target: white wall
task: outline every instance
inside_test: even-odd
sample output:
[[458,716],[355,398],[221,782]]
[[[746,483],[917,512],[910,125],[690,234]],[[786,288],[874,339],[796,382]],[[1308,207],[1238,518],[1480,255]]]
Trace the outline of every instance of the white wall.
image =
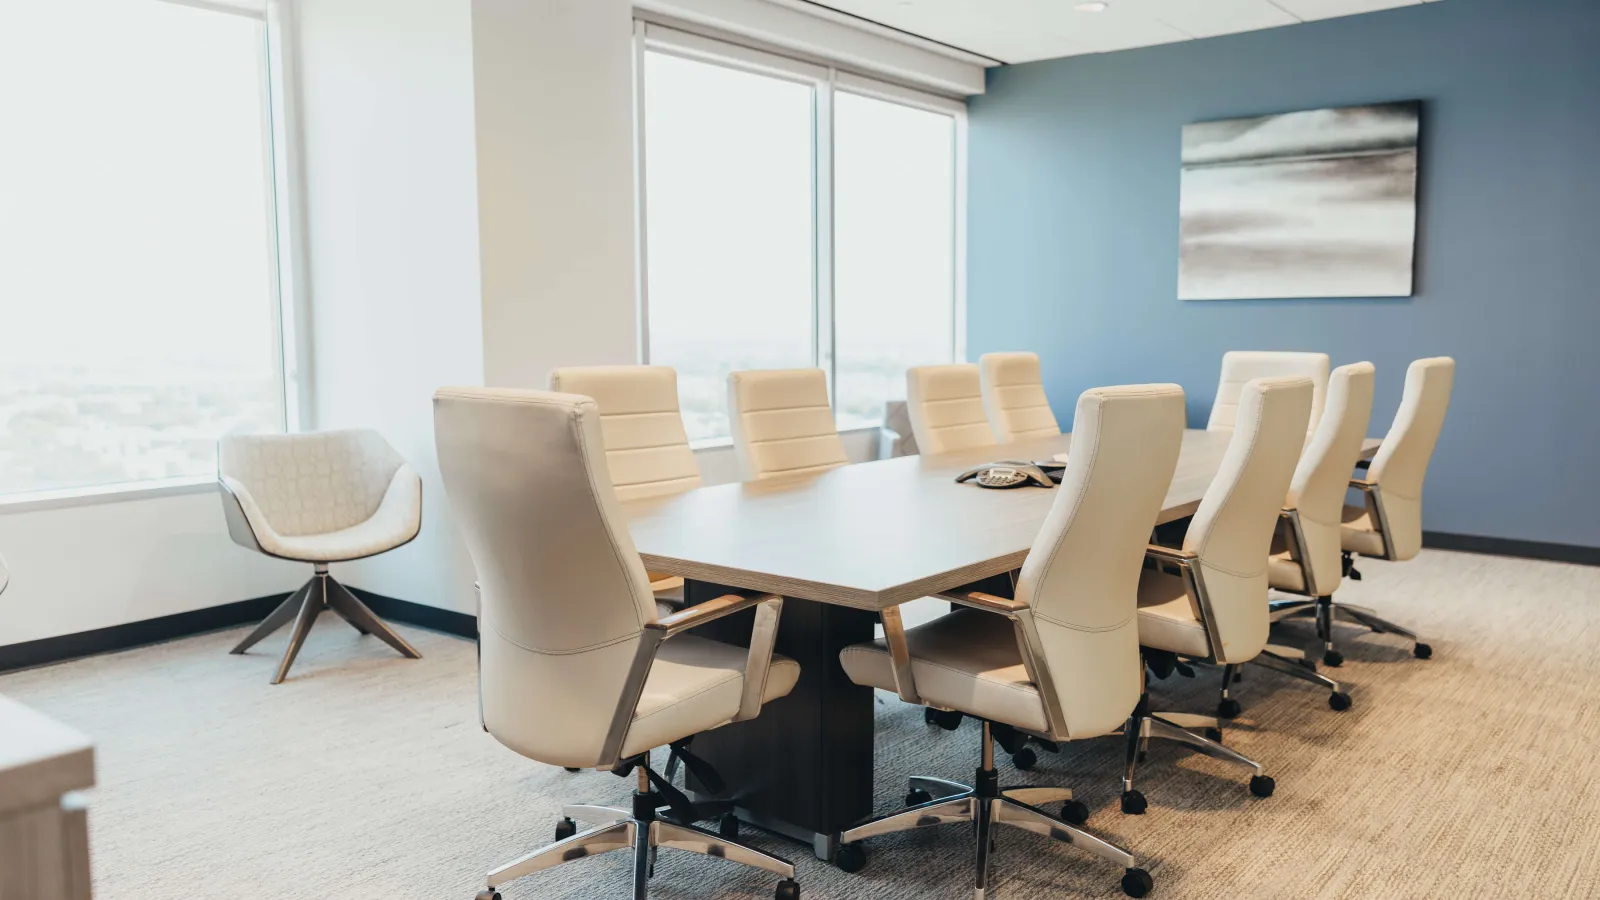
[[561,365],[631,363],[637,359],[634,210],[632,9],[630,0],[472,0],[472,57],[476,90],[476,124],[484,373],[488,385],[543,388],[550,370]]
[[299,0],[296,24],[303,169],[305,174],[313,396],[317,428],[368,426],[381,431],[422,474],[424,485],[423,532],[415,542],[388,554],[334,568],[337,577],[380,594],[465,612],[475,611],[470,562],[449,517],[435,458],[430,397],[439,385],[483,383],[483,320],[479,298],[477,201],[473,125],[471,0]]
[[71,634],[293,590],[310,575],[310,569],[252,553],[234,545],[228,538],[218,495],[209,489],[201,493],[0,514],[0,548],[10,568],[10,584],[0,599],[0,645]]

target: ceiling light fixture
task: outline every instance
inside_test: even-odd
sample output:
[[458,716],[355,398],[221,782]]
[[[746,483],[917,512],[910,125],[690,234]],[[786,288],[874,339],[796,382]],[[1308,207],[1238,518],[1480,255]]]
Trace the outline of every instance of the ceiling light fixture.
[[1080,3],[1074,6],[1075,10],[1080,12],[1097,13],[1102,12],[1108,9],[1108,3],[1101,0],[1094,0],[1094,2],[1086,2]]

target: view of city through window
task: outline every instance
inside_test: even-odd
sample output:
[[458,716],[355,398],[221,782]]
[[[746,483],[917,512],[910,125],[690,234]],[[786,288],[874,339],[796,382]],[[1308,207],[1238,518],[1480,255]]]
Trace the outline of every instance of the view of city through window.
[[27,141],[0,140],[0,495],[214,474],[216,439],[229,432],[282,429],[282,386],[276,353],[270,182],[263,102],[263,23],[256,18],[149,0],[13,0],[0,6],[0,103],[7,133],[32,135]]
[[[650,362],[676,367],[688,436],[695,441],[727,437],[727,375],[736,370],[816,366],[825,356],[818,354],[815,189],[817,86],[651,51],[646,53],[644,122],[645,136],[647,332]],[[841,429],[881,425],[886,401],[904,397],[904,371],[911,366],[952,362],[954,350],[955,119],[947,115],[839,91],[833,96],[833,331],[819,336],[833,348],[836,422]]]

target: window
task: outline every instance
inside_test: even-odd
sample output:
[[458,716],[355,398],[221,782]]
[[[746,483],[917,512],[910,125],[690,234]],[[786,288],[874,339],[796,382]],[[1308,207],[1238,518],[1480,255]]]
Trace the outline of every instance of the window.
[[640,61],[640,154],[642,162],[642,356],[646,362],[676,367],[685,420],[692,442],[727,438],[726,379],[731,370],[820,366],[829,373],[837,424],[845,430],[882,423],[886,401],[904,397],[904,371],[911,366],[950,362],[959,357],[958,178],[964,110],[961,104],[875,83],[816,66],[644,25]]
[[0,6],[0,101],[6,137],[0,148],[0,495],[214,475],[216,438],[233,430],[282,430],[286,404],[282,366],[265,18],[239,1],[175,3],[161,0],[12,0]]

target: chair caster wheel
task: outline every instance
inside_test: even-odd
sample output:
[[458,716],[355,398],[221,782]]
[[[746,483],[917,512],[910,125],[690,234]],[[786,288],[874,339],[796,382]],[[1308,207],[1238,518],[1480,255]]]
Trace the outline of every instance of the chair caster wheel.
[[912,789],[905,795],[905,805],[907,808],[931,802],[933,798],[930,792],[920,789]]
[[737,817],[731,812],[720,817],[718,824],[718,832],[723,837],[732,840],[737,839],[739,835],[740,823]]
[[1323,656],[1323,663],[1330,667],[1339,667],[1343,665],[1344,659],[1342,652],[1335,650],[1327,650]]
[[1220,728],[1213,727],[1209,727],[1204,730],[1204,736],[1208,739],[1217,743],[1221,743],[1223,739],[1223,733]]
[[937,723],[937,715],[938,711],[930,707],[924,707],[924,722],[928,725],[933,725]]
[[1024,771],[1030,770],[1037,764],[1037,754],[1030,748],[1024,747],[1012,756],[1012,762],[1015,768]]
[[555,841],[561,841],[574,836],[577,832],[577,826],[573,819],[564,817],[557,824],[555,831]]
[[1076,799],[1063,802],[1061,809],[1061,819],[1070,825],[1081,826],[1087,822],[1090,812],[1086,804]]
[[1232,681],[1234,684],[1242,683],[1243,679],[1242,675],[1242,671],[1236,671],[1233,676]]
[[579,768],[575,767],[564,767],[565,771],[572,773],[577,773],[583,770]]
[[1264,798],[1272,796],[1275,789],[1275,780],[1269,776],[1257,775],[1250,778],[1249,787],[1251,794],[1257,797]]
[[1146,896],[1153,888],[1153,880],[1149,873],[1141,868],[1128,868],[1121,881],[1122,890],[1127,896],[1138,898]]
[[1336,711],[1344,711],[1349,709],[1352,704],[1352,700],[1349,694],[1342,692],[1335,692],[1329,695],[1329,706]]
[[1147,800],[1139,790],[1128,790],[1121,795],[1121,808],[1123,813],[1131,815],[1141,815],[1145,813],[1148,807]]
[[1217,715],[1221,718],[1231,719],[1237,717],[1242,711],[1242,705],[1235,699],[1231,698],[1227,698],[1219,702],[1217,709]]
[[835,852],[834,863],[841,871],[852,873],[860,871],[866,865],[866,854],[864,848],[858,843],[846,843],[840,845]]
[[490,889],[481,891],[476,894],[475,900],[502,900],[502,896],[498,891]]
[[775,900],[799,900],[800,896],[800,890],[797,882],[791,879],[786,879],[778,884],[775,891]]
[[1427,660],[1431,658],[1433,652],[1430,644],[1418,642],[1413,649],[1413,654],[1415,658]]
[[954,731],[958,729],[963,719],[963,715],[961,712],[929,709],[925,714],[925,720],[947,731]]

